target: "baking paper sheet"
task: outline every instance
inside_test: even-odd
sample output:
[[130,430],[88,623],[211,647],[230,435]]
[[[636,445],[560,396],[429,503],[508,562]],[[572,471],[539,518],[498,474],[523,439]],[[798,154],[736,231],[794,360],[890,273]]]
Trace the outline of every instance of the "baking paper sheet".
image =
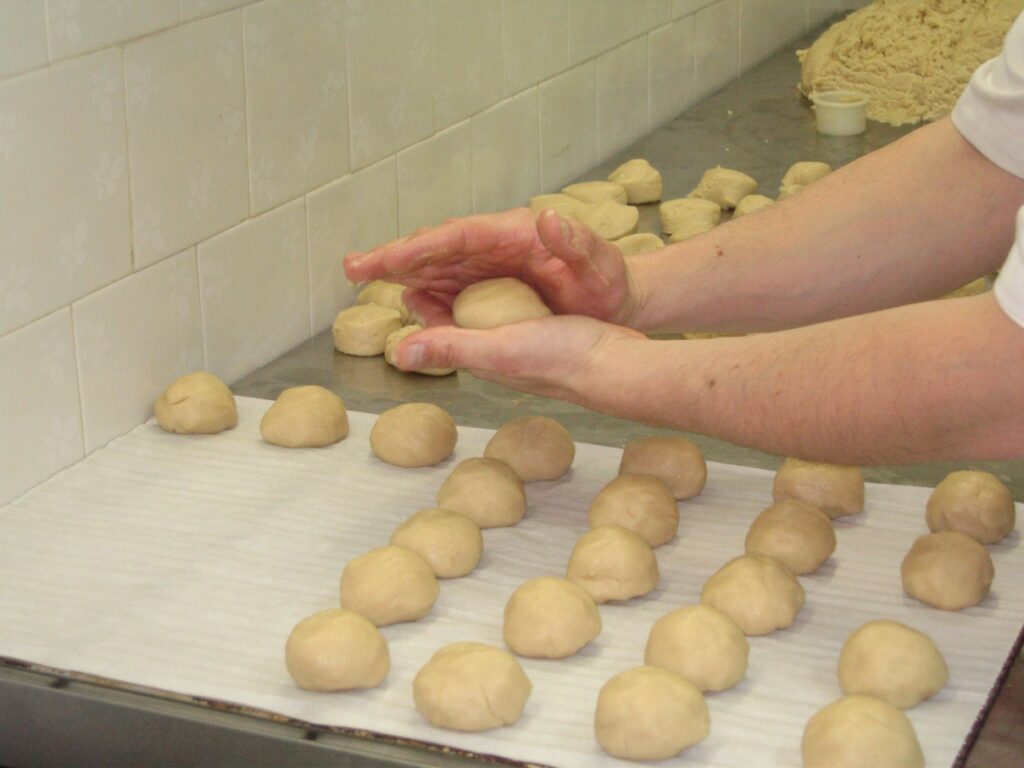
[[[741,553],[749,522],[771,501],[772,472],[711,463],[706,491],[682,504],[679,537],[658,549],[661,584],[650,596],[600,607],[605,630],[591,646],[566,661],[521,660],[534,686],[522,720],[514,726],[476,735],[431,728],[412,706],[411,681],[422,664],[445,643],[472,639],[502,646],[501,617],[506,598],[524,579],[562,573],[575,540],[587,530],[586,509],[594,494],[616,474],[621,450],[580,443],[572,473],[562,480],[528,485],[529,516],[515,528],[487,530],[481,566],[467,578],[445,581],[433,612],[422,621],[383,628],[392,653],[393,671],[378,690],[333,695],[305,692],[294,686],[283,664],[284,641],[297,620],[338,603],[338,578],[347,559],[386,543],[393,528],[416,510],[434,505],[434,492],[457,461],[481,453],[492,431],[461,427],[455,456],[438,467],[412,470],[390,467],[372,457],[367,439],[375,416],[350,412],[350,437],[330,448],[289,450],[262,443],[257,424],[270,402],[239,397],[240,426],[217,436],[180,436],[166,433],[150,421],[0,509],[0,655],[61,669],[263,709],[313,723],[358,728],[555,766],[626,765],[602,753],[592,735],[593,710],[599,686],[616,672],[641,664],[648,630],[655,619],[672,608],[697,601],[702,582],[729,558]],[[869,484],[864,514],[836,522],[838,551],[816,575],[802,578],[808,601],[792,629],[753,639],[747,678],[732,691],[707,696],[713,728],[708,740],[664,764],[715,766],[798,766],[801,732],[808,717],[840,694],[834,670],[843,639],[864,621],[884,617],[903,621],[932,635],[950,665],[950,685],[935,697],[909,711],[930,766],[951,765],[1009,652],[1024,618],[1024,556],[1017,533],[990,549],[997,569],[992,591],[982,606],[955,613],[933,610],[902,595],[898,566],[914,538],[927,532],[922,511],[930,489]]]

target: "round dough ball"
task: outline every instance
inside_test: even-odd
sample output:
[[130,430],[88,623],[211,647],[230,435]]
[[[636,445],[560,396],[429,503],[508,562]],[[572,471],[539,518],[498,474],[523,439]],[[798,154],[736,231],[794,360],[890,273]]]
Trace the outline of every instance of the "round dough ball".
[[745,215],[749,215],[772,205],[775,201],[766,196],[757,194],[746,195],[737,205],[731,218],[735,219]]
[[703,695],[693,684],[671,671],[654,666],[643,666],[620,673],[608,680],[599,692],[594,722],[596,739],[605,751],[616,757],[632,760],[653,760],[666,759],[705,739],[710,734],[710,716]]
[[725,614],[707,605],[693,605],[674,610],[659,618],[652,626],[645,649],[644,663],[670,670],[680,675],[702,691],[722,691],[733,687],[744,678],[748,663],[749,643],[741,629]]
[[432,725],[455,730],[475,732],[512,724],[519,720],[532,689],[531,683],[516,658],[502,649],[476,642],[462,642],[448,645],[438,650],[417,674],[413,682],[413,695],[415,706]]
[[437,580],[429,564],[416,553],[399,546],[384,546],[348,561],[341,575],[340,594],[342,608],[357,612],[378,626],[417,620],[429,613],[440,592]]
[[634,204],[648,203],[658,201],[661,197],[663,185],[662,175],[645,159],[640,158],[630,160],[616,168],[608,177],[608,181],[621,185],[625,190],[628,203]]
[[548,208],[555,210],[561,218],[574,220],[578,218],[587,204],[577,198],[564,194],[558,193],[554,194],[545,194],[529,197],[529,208],[535,215]]
[[469,518],[481,528],[489,528],[515,525],[525,516],[527,505],[523,482],[511,467],[503,461],[491,458],[475,457],[464,460],[457,465],[443,483],[436,496],[436,501],[439,507],[457,512]]
[[657,586],[660,576],[657,559],[651,547],[638,535],[617,525],[606,525],[594,529],[583,535],[576,543],[568,561],[566,577],[586,590],[597,603],[625,600],[646,594]]
[[539,658],[564,658],[572,655],[600,634],[602,625],[597,605],[589,593],[573,582],[561,578],[542,577],[529,580],[514,591],[507,602],[504,612],[503,637],[509,648],[518,655]]
[[438,578],[451,578],[465,576],[476,568],[483,552],[483,540],[480,529],[471,519],[458,513],[443,509],[430,508],[422,510],[409,517],[395,529],[390,538],[389,544],[411,550],[424,559]]
[[804,768],[865,768],[869,766],[884,766],[888,768],[924,768],[924,757],[911,722],[901,710],[882,700],[867,696],[854,695],[841,698],[820,710],[809,719],[805,727],[801,744],[801,752]]
[[777,502],[789,499],[797,499],[821,510],[831,519],[856,514],[862,511],[864,504],[864,481],[859,467],[836,465],[805,461],[790,457],[785,460],[775,475],[773,487],[773,500]]
[[624,205],[628,202],[627,192],[622,185],[607,181],[592,181],[573,184],[562,188],[562,193],[575,198],[585,203],[593,204],[608,200]]
[[623,256],[631,256],[658,250],[665,247],[665,244],[661,237],[652,233],[637,233],[620,238],[613,241],[619,249]]
[[791,626],[804,604],[806,594],[797,579],[783,565],[773,558],[762,555],[742,555],[728,562],[705,582],[701,592],[701,602],[726,613],[747,636],[763,635]]
[[669,488],[677,500],[688,499],[700,493],[705,486],[707,475],[706,463],[698,446],[686,438],[679,436],[656,436],[631,441],[624,447],[618,474],[633,474],[652,475],[661,479]]
[[705,171],[697,187],[690,193],[690,197],[713,201],[725,209],[733,209],[745,197],[756,192],[758,185],[757,181],[748,175],[736,170],[718,167]]
[[231,391],[216,375],[200,371],[184,375],[174,380],[154,403],[154,411],[157,422],[164,430],[180,434],[213,434],[236,426],[238,419],[236,403]]
[[679,523],[679,514],[675,498],[665,483],[657,477],[649,475],[621,474],[603,488],[594,498],[588,510],[588,520],[592,529],[604,525],[617,525],[632,531],[641,537],[652,547],[666,543],[675,537]]
[[720,205],[712,201],[698,198],[680,198],[664,202],[659,206],[659,210],[663,231],[671,235],[680,232],[687,233],[691,236],[711,229],[721,221],[722,209]]
[[926,508],[926,521],[931,532],[950,530],[960,531],[986,545],[998,542],[1013,530],[1015,525],[1015,504],[1009,489],[993,474],[980,471],[957,471],[949,474],[937,485],[928,500]]
[[451,455],[455,447],[458,435],[455,423],[446,411],[435,405],[427,403],[406,403],[383,412],[376,420],[370,434],[370,446],[375,456],[387,463],[401,467],[423,467],[436,465]]
[[635,232],[639,219],[639,210],[635,207],[621,204],[611,200],[607,200],[587,206],[581,213],[577,219],[600,237],[606,240],[618,239]]
[[375,356],[383,353],[388,335],[402,327],[401,314],[396,310],[373,304],[364,304],[350,307],[337,313],[332,328],[335,348],[342,353],[358,356]]
[[745,547],[746,553],[766,555],[780,561],[792,574],[801,575],[813,573],[831,556],[836,546],[836,537],[830,518],[818,509],[795,499],[777,502],[761,512],[753,522],[746,536]]
[[930,697],[943,688],[948,680],[948,668],[941,653],[933,641],[925,634],[904,624],[890,620],[874,620],[863,625],[852,633],[844,643],[838,662],[838,679],[843,692],[847,694],[862,694],[882,699],[901,709],[907,709]]
[[312,447],[323,447],[340,441],[348,435],[349,427],[346,410],[342,399],[332,392],[315,384],[284,389],[261,419],[260,432],[265,441],[274,445],[291,448]]
[[309,616],[296,625],[286,641],[285,658],[288,671],[300,688],[316,691],[336,691],[376,687],[390,672],[390,656],[386,641],[374,624],[357,613],[342,609],[328,609]]
[[508,464],[524,482],[559,479],[568,471],[575,457],[575,445],[569,432],[563,425],[551,418],[540,416],[525,416],[507,422],[498,429],[485,447],[484,456],[501,460]]
[[[389,334],[386,339],[384,351],[385,362],[397,368],[395,355],[396,349],[399,343],[406,337],[423,329],[423,326],[416,323],[411,323]],[[452,373],[457,369],[451,368],[425,368],[409,372],[417,374],[436,376],[444,376]]]
[[515,278],[503,277],[480,281],[465,288],[458,294],[452,306],[454,322],[459,327],[473,329],[489,329],[522,321],[552,316],[551,311],[532,287]]
[[357,297],[357,305],[373,304],[398,311],[403,324],[411,320],[411,312],[404,303],[403,296],[406,286],[396,283],[380,280],[373,280],[360,291]]
[[994,576],[993,562],[986,548],[974,539],[958,531],[945,531],[922,536],[916,540],[902,562],[901,575],[904,589],[908,595],[929,605],[945,610],[958,610],[979,604],[988,593]]

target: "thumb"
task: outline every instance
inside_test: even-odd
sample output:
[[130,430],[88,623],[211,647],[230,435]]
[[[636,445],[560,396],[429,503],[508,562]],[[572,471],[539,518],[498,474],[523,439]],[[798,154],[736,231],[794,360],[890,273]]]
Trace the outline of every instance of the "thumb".
[[499,367],[497,350],[501,347],[495,338],[496,332],[464,329],[453,326],[436,326],[410,335],[400,343],[395,352],[397,366],[407,371],[427,368],[458,368],[494,371]]

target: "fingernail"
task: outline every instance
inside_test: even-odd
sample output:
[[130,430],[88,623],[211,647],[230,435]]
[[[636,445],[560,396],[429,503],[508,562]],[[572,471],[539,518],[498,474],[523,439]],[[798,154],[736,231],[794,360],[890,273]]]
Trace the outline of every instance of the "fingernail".
[[426,356],[426,346],[420,342],[412,345],[405,351],[404,358],[405,367],[413,369],[422,367]]
[[572,233],[571,229],[566,221],[560,218],[559,219],[560,227],[562,236],[564,241],[568,244],[571,242]]

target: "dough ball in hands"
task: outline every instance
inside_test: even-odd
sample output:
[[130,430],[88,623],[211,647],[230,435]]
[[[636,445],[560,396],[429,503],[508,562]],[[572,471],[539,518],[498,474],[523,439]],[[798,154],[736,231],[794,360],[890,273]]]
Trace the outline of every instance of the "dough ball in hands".
[[641,537],[652,547],[666,543],[675,537],[679,523],[679,514],[675,498],[666,484],[658,478],[651,475],[621,474],[603,488],[594,498],[588,510],[588,520],[592,529],[604,525],[617,525],[632,531]]
[[616,168],[608,177],[608,181],[621,185],[625,190],[628,204],[640,204],[658,201],[661,197],[663,185],[662,175],[646,159],[639,158],[630,160]]
[[665,244],[661,237],[652,233],[637,233],[620,238],[613,241],[619,249],[623,256],[632,256],[657,250],[665,247]]
[[830,518],[818,509],[795,499],[790,499],[772,505],[759,514],[748,531],[744,547],[748,554],[766,555],[780,561],[792,574],[801,575],[813,573],[831,556],[836,546],[836,537]]
[[231,390],[216,376],[207,372],[200,371],[184,375],[174,380],[156,400],[154,406],[155,417],[160,427],[166,431],[181,434],[213,434],[236,426],[238,419],[237,406]]
[[522,321],[550,316],[552,312],[543,302],[534,289],[516,278],[504,277],[480,281],[465,288],[457,296],[452,307],[454,321],[457,326],[470,329],[489,329]]
[[399,546],[384,546],[348,561],[342,573],[340,584],[341,607],[360,614],[378,626],[417,620],[430,612],[440,592],[436,577],[428,562],[412,551]]
[[558,193],[554,194],[545,194],[529,197],[529,209],[536,215],[542,211],[549,208],[556,211],[562,219],[577,219],[588,204],[576,198],[565,194]]
[[736,170],[718,167],[705,171],[697,187],[690,193],[690,197],[713,201],[723,208],[732,210],[745,197],[756,192],[758,185],[757,181],[748,175]]
[[406,287],[400,284],[381,280],[374,280],[367,284],[357,295],[357,305],[372,304],[394,310],[398,312],[403,323],[409,322],[411,318],[411,312],[405,304],[403,299],[403,295]]
[[260,426],[261,435],[265,441],[274,445],[291,448],[312,447],[323,447],[340,441],[348,435],[349,427],[346,411],[342,399],[332,392],[315,384],[284,389],[262,418]]
[[[423,326],[416,323],[411,323],[389,334],[386,339],[384,351],[385,362],[397,368],[396,359],[396,351],[399,344],[406,337],[423,329]],[[455,368],[428,368],[424,369],[417,369],[411,373],[435,376],[445,376],[455,372]]]
[[916,540],[902,562],[901,575],[904,589],[909,596],[934,607],[945,610],[958,610],[979,604],[988,593],[994,576],[992,559],[984,546],[965,534],[953,530],[924,535]]
[[452,578],[464,576],[473,571],[479,562],[483,549],[483,540],[479,526],[466,516],[443,509],[432,508],[418,511],[398,526],[390,537],[389,544],[411,550],[424,559],[438,578]]
[[628,203],[628,197],[625,189],[619,184],[607,181],[591,181],[569,185],[561,189],[562,193],[575,198],[585,203],[593,204],[609,200],[624,205]]
[[559,479],[568,471],[575,457],[575,445],[569,432],[563,425],[551,418],[540,416],[525,416],[507,422],[495,432],[485,448],[484,456],[501,460],[508,464],[524,482]]
[[657,586],[661,576],[654,550],[637,534],[616,525],[606,525],[594,529],[583,535],[576,543],[568,561],[566,578],[585,589],[598,604],[613,601],[620,601],[647,594]]
[[596,740],[605,751],[616,757],[632,760],[653,760],[666,759],[705,739],[710,734],[710,716],[703,695],[693,684],[671,671],[653,666],[643,666],[620,673],[608,680],[599,692],[594,720]]
[[696,198],[682,198],[664,202],[659,207],[662,230],[670,235],[673,242],[691,237],[714,228],[721,221],[722,207],[713,201]]
[[351,307],[338,313],[332,325],[332,331],[335,348],[342,353],[358,356],[374,356],[383,354],[387,337],[402,326],[402,317],[398,311],[375,304],[364,304]]
[[821,510],[831,519],[857,514],[862,511],[864,503],[864,482],[861,470],[857,467],[811,462],[790,457],[785,460],[776,474],[773,485],[773,499],[777,502],[789,499],[797,499]]
[[838,662],[838,679],[844,693],[873,696],[901,709],[912,707],[941,690],[948,680],[948,668],[940,651],[928,635],[901,623],[889,620],[874,620],[863,625],[852,633],[844,643]]
[[503,637],[509,648],[518,655],[539,658],[565,658],[575,653],[600,634],[602,625],[597,605],[589,593],[576,584],[566,579],[549,577],[541,577],[529,580],[515,590],[507,602],[504,612]]
[[870,696],[853,695],[843,697],[820,710],[809,719],[805,727],[801,744],[801,752],[804,768],[865,768],[872,766],[891,768],[924,768],[924,757],[912,724],[903,711],[884,701]]
[[732,217],[734,219],[757,212],[772,205],[775,201],[766,196],[757,194],[752,194],[746,196],[737,204]]
[[609,199],[586,207],[579,217],[579,221],[588,227],[600,237],[606,240],[613,240],[621,238],[635,232],[639,219],[639,212],[636,207],[620,204]]
[[644,660],[646,664],[670,670],[680,675],[702,691],[722,691],[733,687],[744,678],[748,662],[749,642],[739,627],[725,614],[707,605],[694,605],[673,610],[657,620],[652,627],[646,644]]
[[792,625],[805,602],[805,593],[795,576],[774,558],[761,555],[742,555],[728,562],[705,582],[701,592],[701,602],[727,614],[747,636],[765,635]]
[[457,431],[455,423],[446,411],[435,405],[427,403],[406,403],[383,412],[376,420],[370,434],[370,445],[375,456],[389,464],[401,467],[423,467],[436,465],[452,454],[457,441]]
[[688,499],[700,493],[705,486],[707,475],[706,463],[698,446],[686,438],[679,436],[655,436],[631,441],[624,447],[618,474],[634,474],[653,475],[666,483],[677,500]]
[[964,533],[984,544],[992,544],[999,541],[1012,531],[1015,525],[1015,504],[1009,489],[993,474],[981,471],[955,471],[946,476],[936,487],[929,498],[926,507],[926,519],[929,529],[933,532],[952,530]]
[[462,642],[448,645],[438,650],[416,675],[413,682],[413,697],[416,708],[434,726],[469,732],[483,731],[515,723],[519,720],[532,689],[531,683],[517,660],[509,653],[496,647],[474,642]]
[[341,609],[329,609],[309,616],[297,624],[286,641],[285,658],[288,671],[300,688],[315,691],[338,691],[374,687],[380,684],[390,671],[390,657],[387,643],[375,625],[364,617],[352,611]]
[[442,484],[436,496],[438,506],[465,515],[481,528],[489,528],[515,525],[525,516],[527,505],[523,482],[509,465],[498,459],[482,457],[473,457],[462,461],[456,466]]

